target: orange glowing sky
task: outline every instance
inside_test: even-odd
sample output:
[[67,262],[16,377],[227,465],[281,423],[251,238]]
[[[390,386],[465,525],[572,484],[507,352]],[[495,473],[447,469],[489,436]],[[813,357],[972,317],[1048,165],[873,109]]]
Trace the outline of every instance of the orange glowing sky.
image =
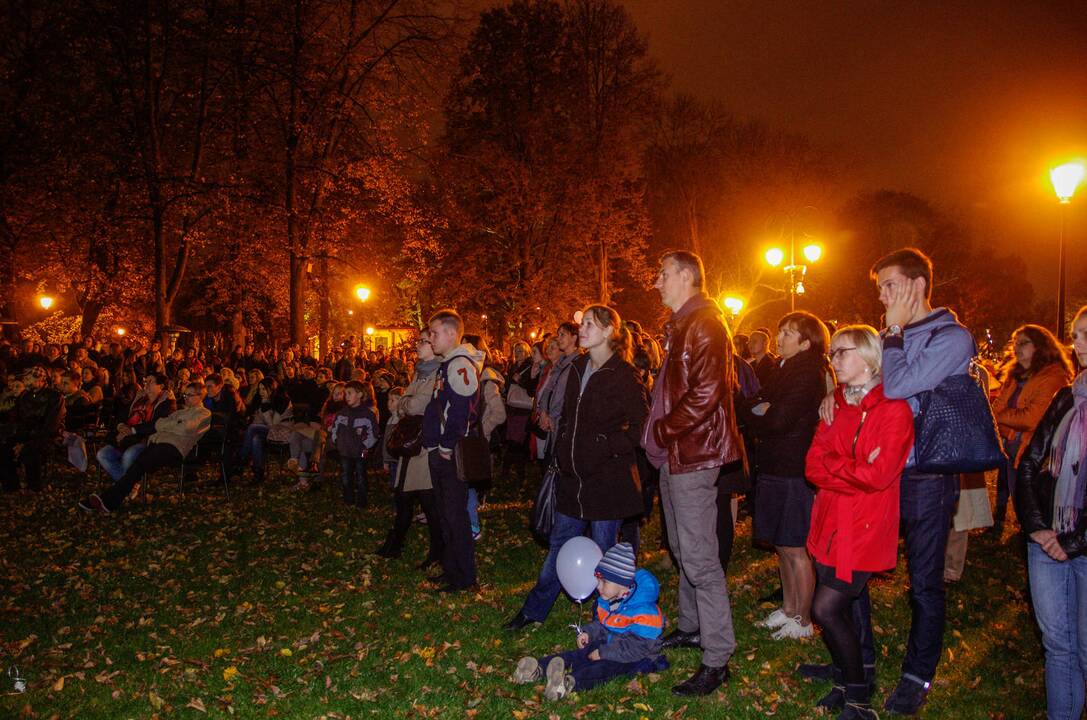
[[[885,0],[836,0],[832,2],[787,2],[700,0],[623,0],[641,30],[649,35],[651,50],[678,90],[721,101],[738,115],[758,118],[803,134],[849,158],[859,188],[906,189],[964,216],[1000,250],[1017,249],[1027,262],[1037,293],[1048,294],[1056,267],[1057,203],[1048,182],[1048,167],[1070,156],[1087,157],[1087,1],[890,2]],[[1087,271],[1087,211],[1087,188],[1081,188],[1081,203],[1072,206],[1069,227],[1071,285]]]

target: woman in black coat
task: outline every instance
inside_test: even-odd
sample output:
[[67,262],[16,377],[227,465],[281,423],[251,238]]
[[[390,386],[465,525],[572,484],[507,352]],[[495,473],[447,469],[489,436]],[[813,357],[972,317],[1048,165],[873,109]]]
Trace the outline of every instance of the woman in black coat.
[[561,589],[556,570],[557,554],[566,541],[589,532],[603,553],[616,543],[620,526],[625,518],[640,514],[644,509],[636,458],[641,428],[648,413],[648,394],[631,362],[632,336],[614,309],[596,304],[585,309],[579,333],[579,346],[588,351],[572,363],[555,452],[560,471],[556,489],[556,512],[550,538],[550,548],[537,581],[520,611],[504,627],[514,630],[545,620]]
[[775,630],[774,639],[810,637],[813,633],[810,610],[815,583],[814,569],[806,549],[814,492],[805,480],[805,459],[819,421],[818,408],[828,389],[828,365],[824,354],[829,343],[829,334],[824,324],[812,314],[799,311],[786,315],[779,323],[777,342],[781,359],[779,368],[751,404],[746,416],[748,426],[757,441],[758,475],[753,523],[753,539],[774,545],[778,555],[783,594],[783,605],[757,624]]

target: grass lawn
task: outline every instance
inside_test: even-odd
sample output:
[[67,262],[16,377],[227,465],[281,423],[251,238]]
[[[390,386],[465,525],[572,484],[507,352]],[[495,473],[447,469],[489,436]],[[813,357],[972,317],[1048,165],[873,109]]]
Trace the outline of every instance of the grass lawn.
[[[673,651],[671,670],[544,703],[541,686],[514,686],[507,680],[518,658],[571,647],[578,606],[561,597],[547,623],[519,636],[500,630],[532,584],[544,554],[523,528],[528,501],[499,483],[483,515],[486,533],[476,548],[482,588],[477,595],[438,596],[413,567],[422,557],[425,528],[413,528],[404,559],[389,561],[373,555],[391,521],[391,499],[384,480],[372,478],[374,503],[365,512],[344,508],[332,486],[301,495],[290,491],[283,474],[274,470],[264,488],[237,487],[227,504],[218,486],[190,488],[182,498],[164,478],[152,482],[150,502],[134,502],[112,517],[88,516],[76,511],[78,477],[65,472],[45,494],[0,497],[0,520],[8,531],[0,562],[0,670],[16,664],[30,686],[24,694],[13,693],[11,681],[3,677],[0,717],[81,718],[207,717],[356,718],[371,717],[568,718],[628,716],[635,718],[808,718],[826,687],[793,676],[796,663],[827,658],[822,641],[778,643],[752,624],[769,611],[756,600],[776,584],[776,564],[769,554],[750,548],[750,521],[740,523],[729,579],[739,646],[728,686],[708,699],[674,698],[669,688],[697,668],[698,652]],[[964,580],[949,590],[947,635],[939,676],[922,716],[929,718],[1028,718],[1045,716],[1042,653],[1025,598],[1025,571],[1017,542],[1006,534],[1003,543],[973,536]],[[880,664],[878,702],[883,701],[897,677],[909,623],[904,564],[894,574],[875,582],[872,590]],[[676,617],[676,577],[666,555],[657,551],[659,527],[649,525],[640,562],[658,575],[663,587],[661,605],[670,620]]]

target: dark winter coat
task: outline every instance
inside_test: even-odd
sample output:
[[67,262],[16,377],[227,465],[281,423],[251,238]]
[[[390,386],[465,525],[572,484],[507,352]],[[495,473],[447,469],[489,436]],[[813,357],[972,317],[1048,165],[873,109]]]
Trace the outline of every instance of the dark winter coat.
[[[1015,492],[1016,513],[1025,534],[1053,528],[1053,510],[1056,479],[1047,467],[1055,434],[1062,420],[1074,407],[1074,396],[1070,387],[1064,387],[1057,392],[1036,429],[1030,442],[1020,461]],[[1059,534],[1057,538],[1061,547],[1070,558],[1087,553],[1087,511],[1081,511],[1074,531]]]
[[[827,366],[822,355],[813,350],[806,350],[784,361],[767,386],[762,387],[758,396],[751,401],[745,413],[747,425],[757,439],[758,473],[793,478],[804,477],[806,456],[813,439],[819,419],[819,407],[827,392]],[[769,406],[764,415],[757,415],[749,410],[763,402],[768,402]]]
[[580,385],[591,357],[584,355],[574,360],[568,378],[561,428],[556,450],[561,475],[556,488],[557,509],[565,515],[590,520],[621,519],[641,514],[644,510],[637,467],[636,451],[642,427],[648,412],[648,396],[634,366],[615,355],[590,375],[583,394]]

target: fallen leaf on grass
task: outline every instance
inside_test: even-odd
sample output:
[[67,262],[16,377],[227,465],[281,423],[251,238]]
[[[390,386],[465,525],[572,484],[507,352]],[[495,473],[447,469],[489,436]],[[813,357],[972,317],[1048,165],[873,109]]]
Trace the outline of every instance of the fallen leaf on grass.
[[232,680],[237,676],[238,676],[239,672],[236,666],[229,666],[223,670],[222,674],[224,681],[230,682]]
[[158,694],[152,691],[148,693],[148,698],[151,705],[155,710],[160,710],[164,705],[164,701]]
[[203,701],[199,698],[192,698],[186,706],[202,713],[206,713],[206,709]]
[[52,686],[52,690],[55,692],[59,692],[63,690],[65,685],[65,677],[61,675],[55,682]]

